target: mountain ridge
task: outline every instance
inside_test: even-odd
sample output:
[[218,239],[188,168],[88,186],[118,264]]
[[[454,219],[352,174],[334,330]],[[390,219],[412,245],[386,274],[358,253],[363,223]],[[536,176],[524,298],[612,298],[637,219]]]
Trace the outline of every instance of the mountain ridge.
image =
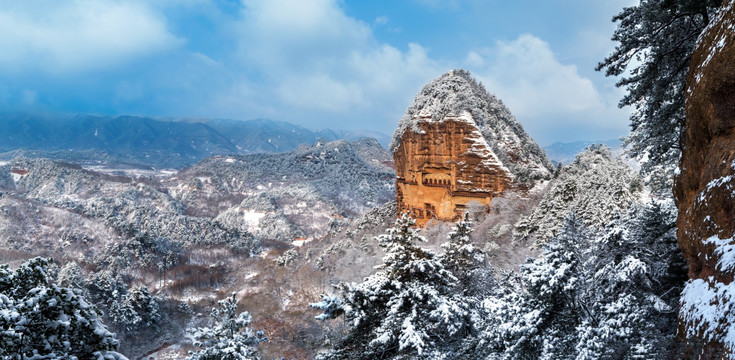
[[59,115],[16,113],[0,114],[0,159],[9,160],[19,155],[27,157],[43,157],[80,162],[95,162],[104,161],[133,164],[141,167],[174,168],[180,169],[193,165],[206,158],[217,155],[288,152],[303,144],[312,144],[321,139],[332,141],[343,139],[353,141],[366,136],[375,137],[386,147],[388,136],[367,130],[312,130],[287,122],[264,119],[241,120],[213,119],[161,119],[133,116]]
[[543,149],[546,153],[549,159],[555,163],[559,163],[560,162],[565,165],[574,161],[577,155],[584,151],[588,147],[592,145],[602,144],[608,147],[614,155],[620,155],[623,151],[622,144],[622,140],[618,139],[607,139],[609,140],[585,141],[586,140],[567,142],[555,142],[546,146],[543,146]]

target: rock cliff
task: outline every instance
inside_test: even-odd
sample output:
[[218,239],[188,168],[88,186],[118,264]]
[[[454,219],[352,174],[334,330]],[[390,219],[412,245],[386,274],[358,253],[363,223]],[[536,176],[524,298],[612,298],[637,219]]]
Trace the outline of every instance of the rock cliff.
[[735,354],[735,310],[735,286],[732,282],[735,271],[735,136],[735,36],[735,0],[728,0],[701,36],[693,54],[687,81],[686,108],[686,129],[681,141],[682,157],[674,190],[679,210],[678,227],[678,240],[689,267],[690,279],[682,295],[680,318],[685,335],[691,339],[699,339],[704,347],[696,350],[703,359],[732,358]]
[[454,70],[441,76],[425,86],[417,96],[399,124],[390,147],[394,154],[397,178],[396,183],[398,212],[410,211],[417,220],[417,225],[422,226],[431,218],[446,220],[456,219],[473,200],[487,206],[492,199],[510,187],[528,188],[536,180],[550,177],[553,166],[539,146],[529,137],[500,100],[490,94],[464,70]]

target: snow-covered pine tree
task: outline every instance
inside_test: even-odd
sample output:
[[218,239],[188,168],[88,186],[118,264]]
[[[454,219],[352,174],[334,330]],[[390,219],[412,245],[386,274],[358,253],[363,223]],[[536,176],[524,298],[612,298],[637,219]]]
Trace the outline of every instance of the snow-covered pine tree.
[[[156,328],[164,318],[159,310],[159,299],[152,295],[145,286],[137,286],[130,290],[120,278],[107,269],[90,275],[85,282],[87,292],[92,300],[105,311],[106,316],[117,329],[128,333],[138,331],[147,327]],[[66,275],[63,279],[60,275],[60,280],[68,278]]]
[[112,299],[109,311],[110,318],[127,331],[133,331],[142,327],[158,327],[162,317],[159,311],[158,299],[151,295],[146,286],[136,286],[130,291],[120,295],[117,299]]
[[[481,269],[486,257],[485,252],[471,242],[470,237],[473,231],[472,224],[469,213],[465,213],[464,217],[455,223],[454,227],[447,236],[448,241],[441,245],[445,252],[440,259],[445,268],[451,271],[458,280],[461,290],[467,294],[468,291],[473,292],[471,288],[475,278],[486,278],[480,275],[492,275],[486,274],[488,269]],[[482,285],[487,285],[484,281]]]
[[640,159],[649,158],[642,165],[643,174],[654,175],[653,181],[663,182],[659,190],[670,192],[673,173],[680,156],[679,141],[684,121],[684,96],[687,74],[694,45],[721,3],[721,0],[642,0],[636,5],[626,8],[612,19],[619,24],[611,39],[618,42],[615,51],[597,65],[597,70],[604,70],[607,76],[623,76],[616,85],[627,89],[627,93],[620,102],[619,106],[635,106],[631,118],[631,133],[626,142],[632,155]]
[[445,249],[445,253],[441,258],[445,268],[453,272],[455,276],[468,273],[482,265],[485,258],[484,252],[470,241],[470,236],[473,231],[471,221],[467,212],[461,220],[456,222],[450,233],[447,236],[449,241],[441,245]]
[[57,277],[57,282],[59,286],[68,287],[74,289],[84,289],[85,285],[85,280],[81,272],[81,268],[74,260],[65,264],[60,270]]
[[584,303],[589,304],[590,315],[582,319],[583,323],[578,330],[579,341],[577,345],[577,358],[632,358],[659,359],[678,358],[674,345],[677,323],[676,310],[680,292],[687,277],[685,264],[676,242],[675,229],[677,210],[671,199],[665,200],[654,200],[644,205],[636,206],[626,215],[608,225],[603,233],[591,243],[580,278],[584,279]]
[[521,277],[525,287],[525,293],[509,293],[501,299],[500,306],[493,308],[491,318],[499,320],[490,322],[490,347],[501,349],[508,359],[545,359],[574,358],[575,328],[579,324],[578,315],[586,310],[578,301],[579,282],[578,269],[582,260],[582,250],[580,245],[588,241],[590,235],[579,219],[572,215],[568,217],[559,235],[544,245],[543,257],[537,259],[529,258],[528,262],[521,267]]
[[237,313],[237,301],[234,292],[231,297],[219,301],[219,307],[212,310],[211,315],[215,322],[213,327],[202,327],[189,330],[195,340],[194,345],[202,349],[188,354],[187,360],[257,360],[257,346],[260,342],[267,341],[263,331],[255,331],[249,327],[252,322],[252,316],[247,312]]
[[673,346],[676,329],[676,308],[686,274],[684,262],[677,247],[675,233],[676,209],[671,200],[655,200],[647,204],[635,206],[629,213],[613,221],[598,233],[592,233],[574,218],[568,218],[560,234],[544,246],[543,258],[529,260],[521,269],[521,277],[525,285],[525,290],[508,292],[505,296],[485,299],[485,303],[490,313],[484,332],[480,335],[480,348],[490,355],[513,359],[522,359],[528,357],[546,359],[660,359],[677,358],[677,348]]
[[446,349],[461,339],[471,328],[472,309],[462,296],[452,292],[457,280],[442,264],[434,253],[420,247],[415,243],[425,241],[412,226],[416,222],[404,213],[395,223],[394,227],[387,230],[388,234],[377,237],[379,244],[387,250],[378,272],[368,277],[361,283],[340,284],[336,287],[341,291],[341,298],[323,296],[322,302],[310,305],[325,312],[316,318],[324,319],[344,315],[352,327],[349,333],[331,351],[320,355],[322,359],[419,359],[437,358]]
[[50,283],[47,275],[50,259],[34,258],[21,265],[15,272],[11,271],[7,265],[0,266],[0,358],[5,359],[127,359],[115,351],[118,344],[114,334],[109,332],[102,323],[94,306],[90,305],[77,291]]
[[572,213],[584,226],[596,231],[601,229],[612,220],[627,212],[630,206],[640,198],[641,180],[629,165],[614,157],[606,145],[591,145],[583,152],[577,155],[573,163],[563,168],[560,174],[538,205],[529,216],[521,218],[515,225],[514,236],[520,238],[534,237],[540,245],[558,234],[567,217]]

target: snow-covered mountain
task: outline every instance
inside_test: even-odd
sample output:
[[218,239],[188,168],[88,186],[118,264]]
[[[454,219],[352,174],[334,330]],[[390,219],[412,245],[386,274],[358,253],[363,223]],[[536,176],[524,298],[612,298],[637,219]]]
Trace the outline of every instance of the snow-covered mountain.
[[[371,146],[360,140],[354,144],[343,140],[332,142],[320,141],[310,146],[303,146],[289,153],[275,154],[257,154],[210,158],[181,172],[172,178],[164,180],[171,194],[178,199],[192,212],[216,216],[219,221],[272,238],[290,241],[297,237],[319,237],[325,235],[330,223],[361,214],[371,208],[384,204],[394,198],[394,173],[376,158],[383,159],[387,156],[380,146],[374,141]],[[361,158],[355,148],[359,149],[365,158]]]
[[609,139],[611,140],[597,141],[586,141],[564,142],[557,142],[543,147],[549,159],[555,163],[561,162],[563,164],[568,164],[574,161],[575,157],[591,145],[600,144],[606,145],[611,151],[613,155],[619,155],[623,152],[621,139]]
[[321,139],[332,141],[343,139],[352,141],[365,137],[374,137],[386,147],[389,141],[387,135],[365,130],[327,130],[313,131],[291,123],[262,119],[244,121],[219,119],[212,120],[200,119],[159,119],[131,116],[108,117],[104,116],[82,115],[70,116],[14,113],[16,114],[0,114],[0,159],[9,160],[18,156],[37,158],[48,158],[79,163],[123,163],[142,167],[171,168],[180,169],[194,164],[208,157],[220,155],[288,152],[303,144],[312,144]]
[[423,87],[407,110],[394,133],[390,146],[391,152],[395,149],[405,131],[419,131],[418,122],[428,118],[434,121],[440,121],[450,114],[459,115],[466,111],[470,114],[475,124],[502,164],[508,168],[518,181],[523,182],[534,179],[549,178],[554,168],[544,152],[525,131],[501,100],[487,91],[483,85],[475,80],[468,71],[459,69],[445,73]]
[[211,120],[195,120],[211,127],[228,138],[242,153],[267,153],[288,152],[303,144],[312,144],[321,139],[332,141],[343,139],[349,141],[353,141],[367,137],[375,138],[382,146],[387,148],[390,140],[388,136],[375,131],[361,130],[350,130],[326,129],[315,131],[287,122],[264,119],[257,119],[244,121],[224,119],[215,119]]
[[[209,311],[219,299],[230,298],[253,317],[252,329],[263,329],[271,340],[258,345],[262,358],[310,358],[348,337],[362,340],[364,334],[341,319],[321,324],[313,317],[319,314],[307,306],[321,299],[339,302],[340,293],[331,285],[369,283],[386,253],[374,236],[385,233],[396,217],[394,179],[389,154],[374,140],[349,141],[320,142],[285,153],[217,156],[174,174],[127,176],[90,171],[79,166],[42,159],[17,159],[0,165],[0,256],[13,267],[34,256],[54,257],[60,265],[47,271],[54,283],[74,289],[104,312],[103,320],[118,336],[121,353],[130,357],[183,358],[193,348],[186,329],[210,327]],[[463,235],[488,256],[471,272],[453,272],[462,282],[442,291],[440,302],[470,301],[472,331],[448,335],[438,331],[446,358],[490,358],[550,352],[570,359],[597,346],[586,342],[586,331],[605,333],[619,329],[620,319],[634,319],[641,331],[627,337],[604,337],[607,350],[619,355],[641,348],[649,355],[673,342],[678,279],[683,267],[675,264],[671,207],[640,202],[642,184],[624,163],[612,159],[607,148],[591,148],[547,182],[542,180],[531,190],[508,191],[493,200],[490,214],[481,205],[467,207],[474,231]],[[450,260],[442,245],[452,233],[452,224],[432,221],[420,231],[428,243],[419,245],[438,254],[413,258],[415,269],[431,273]],[[433,322],[435,311],[409,311],[398,309],[397,315]],[[424,289],[410,285],[411,275],[390,280],[389,287],[409,291]],[[519,237],[518,219],[524,219],[531,236]],[[547,232],[552,237],[541,250],[531,247]],[[378,319],[390,319],[386,305],[373,309]],[[548,332],[553,346],[548,349],[535,339]],[[615,305],[619,299],[603,291],[624,291],[621,306]],[[575,222],[568,222],[570,212],[577,215]],[[649,345],[632,349],[627,343]]]
[[[217,156],[174,174],[127,176],[90,171],[78,165],[43,159],[16,159],[0,164],[0,257],[17,265],[22,260],[40,255],[57,259],[62,267],[60,281],[73,284],[105,313],[104,321],[121,341],[120,351],[132,358],[138,358],[167,344],[179,344],[189,323],[198,321],[197,313],[205,312],[222,293],[244,290],[255,303],[272,304],[272,290],[301,287],[307,293],[320,286],[318,282],[284,274],[280,264],[288,263],[287,250],[310,241],[314,242],[359,220],[366,211],[394,199],[394,174],[386,160],[391,156],[374,140],[362,140],[352,143],[342,140],[333,142],[320,141],[287,153]],[[312,294],[279,297],[277,304],[285,309],[291,301],[304,312]],[[320,271],[306,264],[305,275],[312,276]],[[268,308],[249,305],[259,317]],[[288,331],[311,323],[299,320]]]
[[572,215],[587,227],[597,231],[622,214],[626,213],[633,204],[644,200],[644,182],[629,165],[614,157],[609,148],[604,145],[592,145],[578,155],[572,163],[562,168],[556,178],[549,186],[548,191],[529,216],[521,218],[515,229],[517,237],[533,237],[541,244],[559,235],[559,230],[563,227],[565,219]]

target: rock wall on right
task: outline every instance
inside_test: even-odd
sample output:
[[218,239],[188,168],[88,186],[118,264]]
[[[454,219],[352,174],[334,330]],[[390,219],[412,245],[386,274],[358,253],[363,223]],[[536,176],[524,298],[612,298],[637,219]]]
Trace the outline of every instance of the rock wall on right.
[[704,359],[735,359],[735,285],[732,280],[735,270],[735,0],[725,0],[721,9],[701,36],[693,53],[687,82],[685,131],[681,139],[682,157],[674,187],[674,193],[679,211],[677,240],[689,267],[689,278],[681,297],[679,335],[687,338],[689,357]]

